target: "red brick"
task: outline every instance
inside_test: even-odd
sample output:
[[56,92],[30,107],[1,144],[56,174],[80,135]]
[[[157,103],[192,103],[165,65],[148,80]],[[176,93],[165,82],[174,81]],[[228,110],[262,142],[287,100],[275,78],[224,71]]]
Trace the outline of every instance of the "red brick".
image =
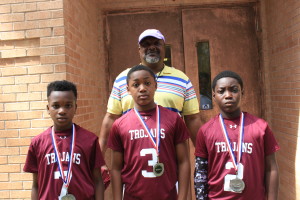
[[64,63],[65,61],[65,55],[49,55],[45,56],[41,56],[41,63],[44,64],[53,64]]
[[54,66],[52,65],[42,65],[40,66],[30,66],[26,69],[28,69],[28,73],[31,74],[42,74],[53,73],[54,71]]
[[31,21],[27,22],[27,21],[25,22],[15,22],[13,25],[15,31],[22,30],[34,29],[38,28],[38,22],[36,21]]
[[8,85],[15,84],[14,77],[0,77],[0,85]]
[[0,115],[0,120],[16,120],[17,118],[17,112],[1,112]]
[[63,27],[54,27],[53,30],[53,35],[56,36],[61,36],[65,34],[65,28]]
[[16,103],[7,103],[3,106],[5,106],[5,109],[7,112],[12,111],[22,111],[22,110],[24,111],[29,110],[29,102],[20,102]]
[[1,23],[0,30],[0,32],[9,31],[13,31],[13,23]]
[[38,2],[37,5],[37,9],[40,10],[45,10],[62,9],[63,7],[63,2],[60,0],[56,1],[52,1],[44,2]]
[[47,90],[47,87],[48,83],[42,83],[38,84],[29,84],[28,87],[28,92],[42,92]]
[[51,36],[52,33],[51,28],[42,28],[44,29],[39,29],[27,30],[25,33],[26,37],[29,38],[44,37]]
[[27,56],[36,56],[45,55],[49,55],[53,54],[53,50],[54,51],[52,47],[48,47],[42,48],[39,47],[35,48],[27,49]]
[[66,80],[66,74],[64,73],[57,73],[55,74],[43,74],[42,77],[42,82],[50,82],[58,80]]
[[39,83],[40,81],[40,76],[38,75],[27,75],[25,76],[19,76],[15,77],[15,80],[16,84],[20,84],[35,83]]
[[10,58],[21,57],[25,57],[26,55],[26,50],[24,49],[14,49],[12,50],[6,50],[1,52],[0,57],[1,58]]
[[15,65],[18,66],[29,66],[36,65],[40,64],[40,59],[37,55],[36,57],[32,57],[16,58],[15,61]]
[[13,147],[28,146],[30,144],[31,140],[31,138],[8,138],[7,141],[7,146],[9,147]]
[[3,91],[3,93],[9,93],[7,94],[11,93],[26,92],[27,92],[27,85],[7,85],[9,86],[4,86],[2,87]]
[[32,121],[32,128],[39,128],[44,127],[45,129],[50,126],[53,125],[53,121],[50,119],[42,119],[40,120],[36,120]]
[[14,181],[12,182],[19,181],[32,181],[32,174],[30,173],[10,173],[10,181]]
[[25,17],[24,18],[24,13],[18,13],[16,14],[1,14],[0,17],[0,22],[13,22],[24,21]]
[[40,92],[35,92],[33,93],[18,93],[17,96],[17,101],[35,101],[42,100],[41,97],[42,96]]
[[54,48],[54,54],[65,54],[65,46],[57,46],[55,47]]
[[[0,182],[0,190],[9,190],[14,189],[12,190],[22,189],[22,183],[20,182]],[[1,165],[0,168],[1,170]]]
[[4,4],[17,3],[23,3],[24,0],[1,0],[0,3],[0,4]]
[[13,129],[26,128],[30,128],[30,121],[28,120],[21,120],[19,121],[6,121],[5,124],[6,129]]
[[20,150],[19,155],[27,155],[28,151],[28,145],[27,147],[25,146],[19,148]]
[[18,130],[0,130],[0,137],[3,138],[10,138],[19,137],[19,135]]
[[1,191],[0,189],[0,196],[4,199],[9,199],[10,195],[10,191],[9,190],[5,190]]
[[[1,182],[4,181],[2,182],[9,181],[8,173],[2,173],[4,174],[0,174],[0,178]],[[2,197],[2,196],[1,195],[1,197]]]
[[[7,159],[8,157],[7,156],[0,156],[0,164],[7,164],[7,161],[8,159]],[[1,177],[1,175],[2,175],[3,178],[5,176],[5,174],[0,174],[0,177]],[[5,181],[5,179],[0,178],[0,180],[4,180]],[[7,174],[6,174],[7,175]]]
[[1,5],[0,8],[0,14],[6,13],[10,13],[11,11],[11,5]]
[[32,101],[34,102],[30,102],[30,106],[31,110],[41,110],[42,108],[42,110],[46,108],[47,102],[45,101]]
[[64,44],[64,39],[66,39],[62,36],[58,37],[53,37],[45,38],[41,38],[40,42],[41,46],[53,46],[60,45]]
[[3,156],[15,155],[19,155],[19,147],[0,147],[0,155]]
[[[0,147],[6,147],[6,139],[0,139]],[[1,123],[0,122],[0,124],[1,124]]]
[[21,199],[26,198],[30,198],[31,196],[31,190],[11,190],[10,193],[10,197],[13,199],[17,199],[17,198]]
[[63,18],[58,18],[60,19],[56,19],[40,20],[39,23],[39,28],[55,27],[63,26],[64,25],[64,21]]
[[44,128],[40,129],[41,128],[31,128],[29,129],[22,129],[18,132],[20,132],[20,137],[33,137],[41,133],[45,130]]
[[8,156],[8,163],[11,164],[21,164],[25,163],[26,159],[26,155],[21,155],[17,156]]
[[11,40],[20,39],[24,39],[25,37],[25,32],[23,31],[15,31],[11,32],[4,32],[0,33],[1,34],[0,37],[1,35],[0,39],[3,40]]
[[50,19],[51,17],[51,12],[49,11],[39,11],[35,12],[31,12],[25,13],[25,17],[26,21],[35,20]]
[[33,38],[35,39],[29,39],[19,40],[15,40],[14,42],[15,48],[25,48],[38,47],[40,44],[40,42],[38,38]]
[[26,3],[22,4],[17,4],[11,5],[12,12],[14,13],[23,12],[21,13],[26,12],[35,11],[37,10],[37,6],[36,3]]

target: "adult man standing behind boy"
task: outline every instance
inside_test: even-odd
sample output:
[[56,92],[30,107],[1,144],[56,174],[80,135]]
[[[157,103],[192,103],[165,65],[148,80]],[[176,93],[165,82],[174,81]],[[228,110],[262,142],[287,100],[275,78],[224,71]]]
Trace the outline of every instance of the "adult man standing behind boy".
[[[156,75],[156,79],[158,86],[155,95],[155,102],[160,105],[178,113],[182,116],[191,135],[191,140],[195,143],[196,134],[200,126],[199,105],[193,86],[188,77],[182,72],[172,67],[167,66],[163,63],[165,56],[165,39],[159,30],[153,29],[148,29],[141,33],[138,40],[139,46],[139,52],[142,65],[149,67]],[[103,155],[105,154],[109,133],[113,123],[117,119],[123,114],[124,114],[134,107],[134,102],[126,90],[126,77],[130,67],[119,74],[115,80],[108,104],[107,112],[103,120],[100,135],[100,145]]]

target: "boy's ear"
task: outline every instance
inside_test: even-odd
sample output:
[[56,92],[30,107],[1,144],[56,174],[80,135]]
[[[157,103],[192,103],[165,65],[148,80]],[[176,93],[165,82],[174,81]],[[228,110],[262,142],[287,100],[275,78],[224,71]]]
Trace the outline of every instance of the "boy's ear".
[[212,96],[214,100],[215,98],[215,93],[213,89],[212,91]]
[[242,89],[241,94],[244,95],[244,89]]
[[128,85],[126,86],[128,94],[132,95],[130,94],[132,93],[130,93]]
[[46,106],[46,107],[48,114],[50,114],[49,107],[48,103]]

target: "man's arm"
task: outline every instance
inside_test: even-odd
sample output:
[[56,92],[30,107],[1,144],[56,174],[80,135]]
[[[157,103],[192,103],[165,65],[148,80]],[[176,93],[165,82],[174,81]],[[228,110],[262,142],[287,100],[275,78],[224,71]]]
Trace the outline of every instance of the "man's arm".
[[101,128],[100,133],[99,142],[100,140],[100,147],[103,157],[105,157],[105,153],[107,148],[107,142],[110,130],[112,126],[112,125],[116,119],[117,119],[122,115],[118,115],[112,114],[107,112],[105,116],[104,117]]
[[33,200],[38,200],[38,175],[37,173],[33,173],[33,181],[32,185],[31,198]]
[[178,186],[179,184],[178,193],[178,200],[186,200],[187,198],[187,194],[189,189],[190,181],[190,164],[188,154],[188,140],[185,141],[176,145],[176,150],[178,166],[178,172],[179,170],[178,179]]
[[272,154],[265,157],[265,184],[267,195],[267,199],[270,200],[277,200],[278,196],[279,179],[279,175],[277,162],[276,160],[275,153]]
[[122,171],[124,161],[123,160],[123,153],[116,151],[113,150],[112,153],[112,161],[111,174],[111,178],[113,195],[113,199],[116,200],[122,200],[123,192],[122,182],[121,175],[121,169]]
[[95,200],[104,200],[104,186],[100,170],[99,168],[95,168],[93,171],[94,182],[95,188]]
[[207,200],[208,198],[208,176],[207,171],[208,167],[208,163],[207,159],[199,157],[196,157],[195,162],[194,182],[194,183],[196,198],[198,200]]
[[198,114],[186,115],[184,116],[184,120],[187,127],[190,133],[190,136],[192,141],[195,147],[196,137],[197,133],[201,125],[201,122],[200,113],[196,113]]

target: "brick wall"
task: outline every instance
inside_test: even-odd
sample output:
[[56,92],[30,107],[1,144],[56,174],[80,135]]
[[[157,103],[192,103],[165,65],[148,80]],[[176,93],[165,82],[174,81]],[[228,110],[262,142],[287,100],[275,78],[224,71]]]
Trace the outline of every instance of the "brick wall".
[[46,98],[45,91],[47,83],[53,80],[66,78],[66,74],[62,65],[65,65],[65,56],[63,51],[65,40],[64,33],[63,5],[62,1],[44,1],[28,0],[24,1],[16,0],[1,0],[0,5],[0,97],[0,190],[0,198],[14,199],[29,198],[30,194],[32,175],[25,173],[21,173],[31,138],[39,133],[52,123],[51,122],[46,111]]
[[100,46],[103,36],[101,25],[102,24],[96,0],[89,1],[35,0],[0,0],[0,7],[0,137],[0,199],[30,199],[32,174],[22,172],[31,138],[41,132],[53,123],[46,112],[46,86],[50,81],[66,79],[73,81],[78,85],[79,95],[77,115],[74,121],[99,135],[100,126],[105,109],[101,109],[105,106],[108,97],[106,83],[105,58],[104,47]]
[[262,58],[263,74],[265,82],[266,108],[266,117],[272,128],[282,149],[277,153],[277,158],[280,170],[280,194],[279,199],[300,199],[300,178],[299,173],[300,159],[295,156],[300,153],[299,141],[299,130],[300,84],[299,80],[300,68],[300,48],[299,44],[300,32],[300,28],[299,24],[300,18],[299,12],[300,8],[300,2],[293,0],[269,0],[265,1],[261,1],[262,37],[262,41],[263,47],[262,52],[263,56]]

